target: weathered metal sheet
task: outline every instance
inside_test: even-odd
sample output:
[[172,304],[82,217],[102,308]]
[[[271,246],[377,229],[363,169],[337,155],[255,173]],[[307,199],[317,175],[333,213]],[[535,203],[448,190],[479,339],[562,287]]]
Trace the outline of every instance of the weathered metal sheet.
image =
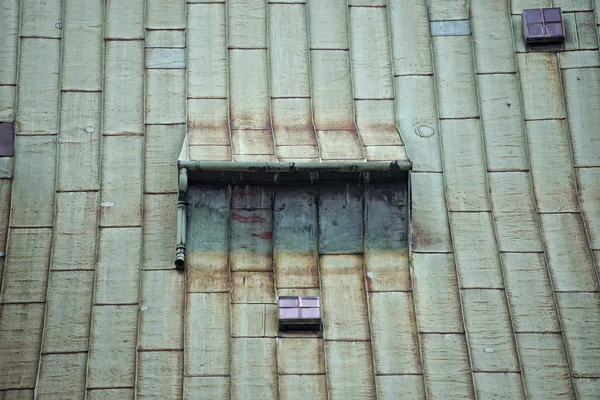
[[0,225],[0,251],[4,257],[6,250],[7,238],[9,226],[9,221],[11,204],[10,200],[12,179],[0,179],[0,221],[4,221]]
[[62,15],[61,0],[53,0],[41,2],[36,0],[24,0],[22,6],[22,11],[20,29],[20,37],[27,37],[61,38],[61,26],[60,24]]
[[470,289],[461,291],[465,325],[473,371],[516,372],[520,371],[513,335],[513,329],[506,302],[504,290],[486,289]]
[[320,257],[320,265],[322,296],[322,309],[327,321],[324,325],[324,337],[328,340],[366,340],[370,338],[368,322],[366,292],[362,264],[362,257],[358,255],[326,255]]
[[319,254],[346,254],[363,252],[363,193],[359,185],[332,185],[319,187],[318,211],[319,225]]
[[567,348],[569,355],[573,375],[579,377],[598,377],[600,374],[600,346],[598,343],[598,332],[600,332],[600,293],[557,293],[556,295]]
[[317,131],[317,136],[319,144],[321,157],[324,161],[347,160],[355,160],[360,161],[364,160],[363,150],[356,131],[352,130],[347,131]]
[[146,127],[144,163],[144,191],[147,193],[174,193],[177,189],[178,183],[176,161],[181,149],[182,143],[186,134],[186,128],[185,124],[179,124],[177,125],[150,125]]
[[461,308],[453,254],[425,254],[413,253],[412,268],[414,299],[419,332],[464,332],[462,321]]
[[490,204],[488,194],[486,168],[480,119],[467,119],[465,120],[444,120],[440,122],[441,127],[444,158],[444,172],[449,211],[486,211],[490,209]]
[[308,161],[319,162],[319,151],[318,147],[314,145],[308,146],[296,146],[277,146],[276,150],[277,154],[277,158],[280,162],[284,162],[289,161],[296,162],[295,159],[299,162]]
[[58,192],[56,196],[56,211],[52,249],[53,247],[52,263],[51,268],[57,270],[94,269],[96,257],[97,215],[98,209],[98,192]]
[[590,243],[591,249],[600,249],[600,168],[578,168],[576,172],[578,182],[579,194],[579,198]]
[[559,53],[559,65],[561,69],[583,68],[592,67],[600,67],[600,52],[596,50],[583,50],[581,51],[577,51],[563,52]]
[[550,0],[510,0],[511,6],[511,14],[518,14],[520,20],[523,9],[536,8],[551,7]]
[[396,126],[396,121],[394,107],[394,101],[391,99],[377,99],[375,100],[355,100],[356,118],[356,123],[363,147],[365,146],[401,145],[403,144]]
[[228,32],[228,44],[230,48],[266,48],[267,40],[266,36],[267,24],[266,17],[267,3],[263,0],[229,0],[227,4]]
[[145,271],[141,273],[140,313],[138,343],[138,348],[142,350],[157,350],[172,349],[177,350],[183,348],[183,338],[184,292],[185,278],[179,271],[171,270],[162,270],[158,271]]
[[579,48],[579,44],[577,36],[577,25],[575,17],[575,13],[563,13],[562,15],[565,34],[564,44],[563,45],[565,50],[569,51],[578,50]]
[[245,50],[239,49],[229,49],[229,82],[230,104],[230,123],[231,129],[271,129],[270,111],[267,49],[259,49]]
[[600,68],[587,68],[585,69],[569,70],[563,71],[563,82],[565,90],[565,102],[567,109],[570,138],[573,150],[573,164],[578,167],[600,166],[600,140],[595,132],[596,127],[600,124],[600,110],[597,106],[597,100],[600,96]]
[[516,335],[525,389],[528,398],[553,399],[576,399],[567,362],[567,356],[564,347],[561,334],[545,334],[521,333]]
[[0,122],[13,122],[15,119],[15,112],[16,90],[16,86],[0,86]]
[[478,103],[476,91],[473,53],[470,36],[465,36],[432,37],[434,61],[436,66],[435,73],[436,78],[439,113],[440,118],[471,118],[479,116]]
[[411,173],[411,194],[412,198],[411,211],[412,218],[411,223],[412,249],[416,252],[449,252],[453,251],[451,240],[445,199],[443,175],[438,173]]
[[310,49],[348,49],[348,35],[347,6],[347,2],[343,0],[335,0],[326,2],[318,2],[312,1],[308,2],[308,15],[310,23],[309,25]]
[[469,19],[469,2],[465,0],[432,0],[429,4],[429,17],[432,21],[443,20],[452,20]]
[[423,375],[384,375],[382,376],[376,376],[377,392],[378,399],[387,400],[422,400],[426,399],[423,379]]
[[154,399],[158,398],[169,399],[181,398],[183,387],[183,351],[160,351],[156,352],[146,351],[138,352],[137,389],[137,399]]
[[188,220],[187,224],[188,230],[187,239],[187,292],[224,292],[229,291],[229,227],[230,203],[228,190],[224,187],[216,188],[192,186],[188,192]]
[[312,118],[311,100],[307,98],[303,99],[293,98],[279,98],[271,100],[273,127],[275,141],[278,147],[284,145],[296,146],[297,145],[317,145]]
[[528,170],[525,136],[519,91],[519,84],[517,76],[512,74],[486,74],[477,76],[483,129],[488,171]]
[[14,157],[0,157],[0,179],[4,179],[7,178],[9,179],[13,177],[13,165]]
[[144,48],[143,41],[106,41],[104,80],[104,106],[103,115],[104,119],[103,134],[144,133]]
[[552,53],[542,52],[537,53],[517,54],[517,58],[519,70],[519,75],[523,100],[524,116],[526,120],[552,118],[562,118],[566,117],[565,111],[562,99],[562,91],[556,55]]
[[144,138],[139,136],[108,136],[103,138],[101,186],[102,188],[100,197],[101,203],[99,224],[104,227],[121,226],[140,226],[142,222],[143,169],[143,156]]
[[275,97],[295,96],[293,97],[310,96],[310,90],[307,21],[306,4],[268,4],[268,23],[270,67],[270,96]]
[[515,332],[556,332],[560,331],[552,289],[543,253],[502,253],[501,257],[503,265],[506,288],[513,326]]
[[189,158],[192,160],[219,161],[232,161],[231,146],[218,146],[206,145],[204,146],[189,146]]
[[450,215],[458,275],[461,288],[503,288],[503,281],[493,223],[491,213],[475,213],[455,212]]
[[237,209],[232,209],[230,219],[230,238],[231,254],[230,267],[232,271],[271,271],[273,267],[272,264],[273,240],[273,214],[272,210],[256,210],[252,211]]
[[512,36],[512,30],[509,7],[509,1],[505,0],[492,2],[483,0],[472,1],[470,7],[473,35],[473,42],[475,53],[476,73],[516,72],[516,64]]
[[231,272],[231,303],[275,303],[275,297],[273,277],[273,272],[251,272],[242,271],[240,272]]
[[[0,36],[0,46],[3,50],[0,56],[0,84],[5,85],[13,85],[17,83],[17,63],[19,39],[19,24],[20,2],[16,0],[3,1],[3,11],[0,15],[0,26],[3,26],[3,35]],[[14,96],[11,104],[14,110]]]
[[144,10],[145,0],[112,0],[106,3],[104,31],[105,38],[116,39],[144,39]]
[[375,384],[374,379],[373,372],[371,348],[369,342],[335,341],[326,341],[325,346],[327,365],[327,376],[328,398],[332,400],[345,399],[372,399],[376,398]]
[[145,48],[186,48],[185,39],[185,29],[179,30],[167,29],[169,30],[146,30],[145,41]]
[[[186,69],[186,64],[185,49],[181,48],[146,48],[146,60],[145,65],[147,69]],[[171,89],[174,95],[180,95],[184,93],[183,91]]]
[[[186,52],[187,62],[187,97],[210,97],[227,98],[227,52],[225,11],[225,4],[190,4],[187,8],[188,23],[186,40],[187,44]],[[212,49],[208,53],[206,49]]]
[[25,38],[21,40],[16,122],[18,134],[53,135],[58,133],[58,127],[59,95],[60,91],[59,84],[60,47],[61,41],[53,39]]
[[232,187],[231,200],[231,209],[249,210],[250,211],[260,209],[270,210],[273,206],[273,192],[274,188],[269,186],[236,185]]
[[[12,206],[11,217],[11,226],[52,226],[54,210],[56,158],[56,144],[53,136],[37,136],[33,137],[17,136],[15,140],[15,152],[14,173],[11,202]],[[30,189],[35,187],[35,191]]]
[[201,399],[230,400],[230,377],[226,376],[204,377],[186,377],[184,379],[183,400],[190,400]]
[[[288,337],[279,339],[277,348],[278,360],[278,370],[280,375],[291,375],[296,374],[300,375],[315,374],[325,374],[324,343],[322,339],[311,337],[298,338]],[[300,388],[296,386],[296,391]]]
[[126,387],[133,387],[135,380],[138,305],[108,305],[106,306],[94,306],[92,312],[92,320],[90,340],[90,348],[88,362],[88,377],[87,388]]
[[173,193],[169,194],[158,194],[144,195],[144,213],[142,269],[165,269],[174,268],[173,263],[173,256],[175,251],[176,239],[177,203],[177,194]]
[[[348,51],[338,50],[312,50],[311,55],[311,71],[313,102],[314,121],[316,130],[351,130],[355,129],[354,122],[353,98],[350,68],[350,57]],[[322,3],[335,5],[339,0]],[[319,29],[323,29],[326,25],[318,24]],[[315,7],[309,6],[309,10]]]
[[555,291],[597,291],[599,287],[592,257],[588,244],[583,222],[579,214],[540,214],[542,233],[545,241],[548,266]]
[[164,124],[186,123],[186,99],[184,95],[185,81],[185,71],[181,70],[162,69],[160,70],[146,70],[146,124],[160,123]]
[[382,98],[393,98],[394,94],[388,25],[387,8],[373,7],[350,7],[348,11],[352,69],[354,97],[363,99]]
[[574,380],[577,393],[579,399],[592,399],[600,393],[600,378],[575,378]]
[[598,41],[596,31],[596,21],[594,17],[594,12],[592,12],[590,7],[588,12],[578,12],[574,14],[575,18],[577,32],[578,48],[581,49],[589,49],[594,50],[598,48]]
[[34,389],[29,390],[25,389],[26,390],[20,390],[17,389],[13,390],[0,391],[0,400],[34,400]]
[[52,230],[48,228],[41,228],[35,229],[31,228],[19,229],[11,228],[9,232],[1,298],[2,303],[14,303],[43,302],[46,298],[46,288],[48,276]]
[[[434,80],[432,76],[400,76],[395,78],[396,90],[396,116],[402,138],[413,163],[413,171],[442,172],[442,165],[440,147],[440,136],[435,95]],[[415,93],[420,94],[415,97]]]
[[520,373],[506,373],[502,372],[498,373],[477,372],[473,374],[476,394],[478,398],[485,399],[492,398],[500,400],[524,400],[525,398],[521,375]]
[[530,121],[526,122],[527,135],[532,177],[538,212],[572,212],[579,211],[579,205],[577,199],[575,177],[571,162],[570,146],[565,121],[556,120]]
[[35,384],[40,353],[41,335],[43,324],[44,304],[35,303],[31,304],[0,304],[0,351],[2,358],[0,365],[0,388],[34,388]]
[[414,313],[413,294],[404,292],[386,292],[382,293],[369,293],[369,311],[371,323],[372,345],[373,349],[375,374],[417,374],[422,372],[421,366],[420,353],[418,342],[416,321]]
[[325,375],[281,375],[279,378],[279,398],[282,400],[304,399],[327,400],[327,387]]
[[253,304],[235,303],[231,305],[232,337],[273,337],[277,336],[278,327],[277,324],[277,308],[275,304],[261,304],[263,303]]
[[406,194],[398,185],[378,185],[368,187],[365,202],[365,225],[364,229],[365,263],[367,282],[370,291],[407,290],[411,288],[408,258],[408,212]]
[[104,2],[100,0],[89,0],[83,1],[66,0],[62,6],[64,12],[62,21],[63,27],[63,49],[61,73],[61,82],[62,90],[102,90],[102,68],[103,46],[102,25],[104,13]]
[[246,130],[231,130],[231,137],[232,151],[234,156],[239,155],[247,156],[250,155],[273,155],[275,152],[273,138],[273,134],[271,130],[261,130],[250,129]]
[[101,187],[99,178],[100,172],[101,126],[102,104],[102,94],[97,92],[63,92],[61,100],[60,132],[58,136],[59,143],[58,148],[58,177],[57,191],[84,190],[97,190]]
[[188,293],[186,302],[184,343],[185,355],[185,376],[203,376],[230,375],[230,330],[229,293]]
[[188,140],[190,145],[230,145],[230,137],[228,113],[228,103],[227,99],[187,99],[187,112],[188,116],[187,129]]
[[466,36],[471,35],[471,25],[469,19],[460,19],[456,20],[430,21],[430,31],[432,37],[439,36]]
[[[140,273],[139,262],[141,257],[142,237],[142,228],[104,228],[100,230],[97,257],[97,274],[95,288],[95,304],[131,304],[138,303],[138,297]],[[120,250],[127,249],[127,251]]]
[[255,399],[259,398],[267,400],[278,398],[278,384],[276,347],[276,343],[275,339],[269,338],[235,338],[231,340],[232,353],[231,358],[231,400],[246,399]]
[[497,172],[488,174],[488,178],[497,238],[500,251],[508,252],[513,251],[543,251],[543,245],[540,234],[537,215],[533,197],[530,174],[526,172]]
[[155,29],[183,29],[186,27],[185,8],[185,0],[147,0],[146,5],[146,21],[145,19],[146,28]]
[[467,350],[464,335],[454,334],[426,334],[421,336],[423,360],[423,364],[427,394],[429,399],[447,399],[449,394],[458,399],[474,399],[474,394]]
[[553,7],[561,7],[563,11],[572,11],[589,10],[593,10],[593,0],[553,0]]
[[87,400],[134,400],[134,389],[125,388],[127,389],[87,389]]
[[93,291],[94,271],[51,271],[49,278],[47,303],[42,352],[49,353],[87,351],[88,347]]
[[41,358],[39,379],[36,386],[38,398],[85,398],[86,370],[87,352],[82,353],[56,354],[44,354]]
[[274,209],[274,227],[273,231],[274,243],[274,260],[276,284],[278,288],[293,287],[319,287],[317,229],[318,220],[317,211],[317,189],[310,187],[282,187],[276,189]]
[[433,74],[428,11],[427,6],[427,2],[423,0],[413,2],[411,7],[406,7],[404,2],[400,0],[389,0],[389,15],[391,39],[391,45],[393,60],[393,72],[395,76],[399,75],[422,74]]
[[399,146],[393,145],[391,146],[365,146],[364,151],[365,157],[367,161],[381,161],[404,160],[409,160],[405,150],[404,146]]
[[250,162],[254,163],[269,162],[276,162],[277,160],[274,154],[236,154],[234,153],[232,157],[232,161],[237,162]]

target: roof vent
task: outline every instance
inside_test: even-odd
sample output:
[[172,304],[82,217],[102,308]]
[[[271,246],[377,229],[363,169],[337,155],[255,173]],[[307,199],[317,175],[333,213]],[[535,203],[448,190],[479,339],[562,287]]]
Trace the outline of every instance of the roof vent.
[[565,36],[561,8],[541,8],[537,9],[529,9],[523,10],[523,26],[525,42],[530,43],[560,42],[564,41]]
[[278,298],[278,324],[280,333],[283,334],[293,332],[319,333],[321,330],[321,310],[319,297],[311,296],[284,296]]

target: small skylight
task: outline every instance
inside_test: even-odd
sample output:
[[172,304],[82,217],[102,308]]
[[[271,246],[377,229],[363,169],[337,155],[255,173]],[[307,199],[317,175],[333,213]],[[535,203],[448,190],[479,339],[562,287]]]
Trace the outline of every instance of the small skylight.
[[278,298],[278,323],[280,332],[311,332],[318,333],[321,329],[321,310],[319,297],[311,296],[284,296]]
[[561,8],[541,8],[539,9],[527,9],[523,11],[523,25],[524,35],[526,43],[547,42],[559,42],[564,40],[565,36]]

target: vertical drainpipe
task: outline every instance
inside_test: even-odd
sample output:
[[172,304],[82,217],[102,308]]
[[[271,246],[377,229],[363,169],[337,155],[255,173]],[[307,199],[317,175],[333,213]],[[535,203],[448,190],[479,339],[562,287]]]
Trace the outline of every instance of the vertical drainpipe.
[[177,239],[175,263],[176,268],[181,270],[184,269],[185,263],[186,243],[187,221],[187,198],[188,182],[187,169],[182,167],[179,171],[179,184],[177,210]]

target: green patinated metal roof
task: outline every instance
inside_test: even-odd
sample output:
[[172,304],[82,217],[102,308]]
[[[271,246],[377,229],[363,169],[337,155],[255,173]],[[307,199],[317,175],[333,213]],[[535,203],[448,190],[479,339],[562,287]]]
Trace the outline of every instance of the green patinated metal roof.
[[[3,0],[0,7],[0,123],[15,123],[15,157],[0,157],[0,399],[62,398],[115,399],[145,398],[267,398],[520,399],[600,399],[600,61],[598,29],[600,6],[599,0],[275,0],[110,0]],[[282,269],[268,248],[250,252],[275,266],[247,277],[218,268],[227,262],[227,252],[219,251],[219,224],[235,229],[227,220],[230,210],[215,200],[210,217],[187,239],[213,246],[214,254],[197,260],[207,271],[179,273],[174,268],[178,189],[176,164],[185,139],[185,159],[258,162],[325,162],[411,161],[411,220],[408,254],[322,255],[318,278],[289,266]],[[351,322],[358,335],[347,337],[342,323],[322,339],[309,341],[273,338],[274,295],[316,295],[331,299],[349,294],[339,310],[358,310]],[[547,6],[562,7],[567,39],[560,51],[540,52],[527,47],[522,38],[521,10]],[[469,20],[471,35],[431,36],[430,21]],[[373,280],[367,265],[377,265],[385,279]],[[240,292],[246,279],[262,290]],[[376,214],[383,226],[391,222]]]

